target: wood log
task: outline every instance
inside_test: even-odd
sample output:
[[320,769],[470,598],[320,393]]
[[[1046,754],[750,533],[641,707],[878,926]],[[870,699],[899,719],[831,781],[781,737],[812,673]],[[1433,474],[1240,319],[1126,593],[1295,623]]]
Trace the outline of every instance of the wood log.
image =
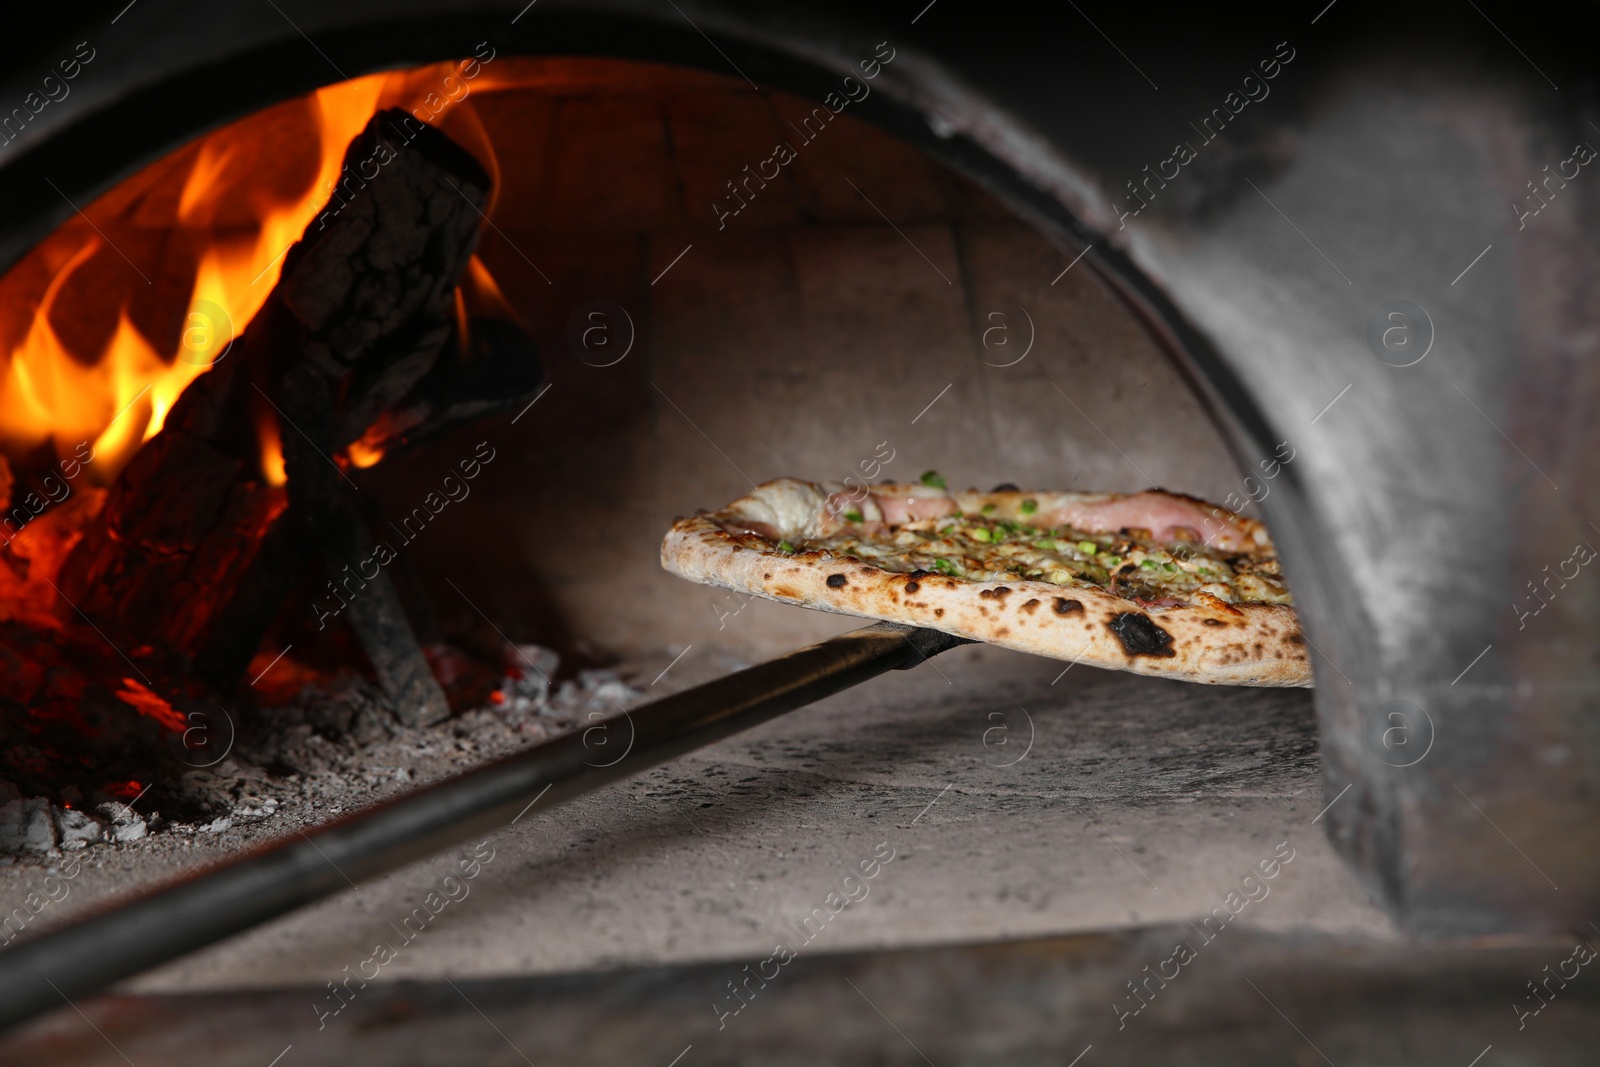
[[[473,157],[436,130],[397,110],[377,114],[346,153],[346,179],[286,258],[277,287],[225,359],[185,390],[158,435],[143,447],[119,477],[96,524],[86,533],[61,573],[64,596],[108,631],[191,655],[197,671],[224,690],[236,685],[277,611],[316,557],[357,551],[370,540],[348,495],[357,491],[334,458],[387,408],[406,395],[426,376],[451,336],[452,291],[475,246],[490,179]],[[403,722],[430,722],[449,713],[385,575],[380,575],[349,619]],[[255,418],[276,420],[288,478],[287,491],[264,481]]]

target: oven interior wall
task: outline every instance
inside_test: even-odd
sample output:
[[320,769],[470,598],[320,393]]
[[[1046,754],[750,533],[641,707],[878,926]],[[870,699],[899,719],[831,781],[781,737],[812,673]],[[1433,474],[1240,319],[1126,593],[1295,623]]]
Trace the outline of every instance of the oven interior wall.
[[[482,439],[497,453],[463,505],[415,543],[442,613],[470,624],[477,615],[443,579],[453,581],[514,637],[569,648],[581,640],[619,655],[717,644],[744,658],[769,655],[850,626],[851,621],[689,585],[659,569],[658,542],[675,516],[718,506],[779,475],[841,480],[881,462],[878,478],[911,480],[933,467],[957,485],[1134,490],[1153,484],[1217,499],[1239,490],[1239,475],[1214,429],[1175,370],[1089,273],[1057,250],[976,186],[848,114],[828,119],[797,98],[678,68],[594,60],[530,61],[535,85],[471,97],[497,156],[501,193],[479,252],[537,339],[551,388],[515,425],[509,416],[366,472],[389,512],[404,513]],[[595,319],[580,314],[602,299],[626,311]],[[795,150],[789,165],[765,164],[780,143]],[[590,352],[573,340],[592,325]]]

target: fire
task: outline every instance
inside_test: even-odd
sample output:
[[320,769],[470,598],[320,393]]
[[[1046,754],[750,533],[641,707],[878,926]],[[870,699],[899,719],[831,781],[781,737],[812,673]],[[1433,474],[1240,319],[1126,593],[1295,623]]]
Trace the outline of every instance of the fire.
[[[0,281],[0,305],[33,308],[31,321],[0,325],[0,415],[0,449],[15,459],[52,440],[58,454],[69,454],[79,442],[94,442],[93,480],[106,485],[143,442],[159,432],[182,391],[226,355],[276,285],[285,255],[335,189],[349,143],[381,107],[425,107],[436,124],[449,114],[481,151],[488,144],[463,94],[439,107],[424,105],[452,75],[460,86],[460,65],[445,63],[401,73],[376,74],[332,85],[214,132],[160,161],[89,206],[84,216],[65,224]],[[259,419],[264,478],[282,485],[284,467],[274,419]],[[377,462],[370,449],[351,460]]]
[[380,417],[360,438],[350,444],[346,451],[350,463],[358,469],[365,469],[373,466],[382,459],[385,453],[383,442],[387,436],[386,420]]
[[287,475],[278,424],[275,413],[269,410],[265,403],[254,405],[254,418],[263,477],[267,484],[280,487],[287,484]]
[[514,321],[519,321],[519,316],[506,299],[492,275],[478,256],[474,255],[469,260],[467,281],[479,307],[485,310],[491,310],[499,317]]

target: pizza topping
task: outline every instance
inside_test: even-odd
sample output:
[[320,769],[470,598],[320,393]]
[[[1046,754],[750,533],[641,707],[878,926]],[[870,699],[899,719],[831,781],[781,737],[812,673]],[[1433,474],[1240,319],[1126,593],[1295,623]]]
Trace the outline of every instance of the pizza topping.
[[942,487],[932,487],[924,485],[894,485],[879,488],[871,494],[887,524],[898,525],[915,520],[939,518],[953,514],[956,505]]
[[933,470],[928,470],[921,475],[920,481],[923,486],[943,491],[947,486],[946,480],[937,472]]
[[831,558],[850,558],[890,572],[939,575],[981,582],[1012,580],[1042,581],[1066,588],[1100,588],[1157,612],[1176,607],[1244,603],[1290,604],[1291,598],[1265,532],[1258,522],[1189,498],[1154,491],[1118,497],[1109,494],[945,492],[934,471],[917,483],[855,488],[784,480],[761,487],[722,526],[731,534],[754,535],[790,554],[799,548]]
[[877,533],[885,526],[885,518],[873,494],[860,488],[832,492],[825,499],[821,514],[817,518],[817,527],[823,534],[835,532],[847,524],[857,528],[864,533]]
[[1208,506],[1204,502],[1161,492],[1145,492],[1096,502],[1069,500],[1056,504],[1047,517],[1048,522],[1095,531],[1125,529],[1147,531],[1147,536],[1156,541],[1189,541],[1233,550],[1257,548],[1255,533],[1260,526],[1222,509]]

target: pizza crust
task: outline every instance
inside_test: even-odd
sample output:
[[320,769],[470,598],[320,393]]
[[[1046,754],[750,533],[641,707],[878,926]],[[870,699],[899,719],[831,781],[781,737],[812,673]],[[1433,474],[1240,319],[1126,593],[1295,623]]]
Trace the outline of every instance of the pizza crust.
[[1308,687],[1312,684],[1309,659],[1294,609],[1288,605],[1246,602],[1149,608],[1098,588],[1070,587],[1032,580],[977,581],[938,574],[896,572],[822,551],[777,552],[750,547],[753,537],[728,532],[724,522],[747,528],[759,522],[763,535],[801,539],[812,518],[803,507],[782,506],[784,494],[759,491],[721,511],[676,521],[663,542],[660,556],[665,569],[689,580],[821,610],[930,628],[1030,653],[1102,667],[1213,684]]

